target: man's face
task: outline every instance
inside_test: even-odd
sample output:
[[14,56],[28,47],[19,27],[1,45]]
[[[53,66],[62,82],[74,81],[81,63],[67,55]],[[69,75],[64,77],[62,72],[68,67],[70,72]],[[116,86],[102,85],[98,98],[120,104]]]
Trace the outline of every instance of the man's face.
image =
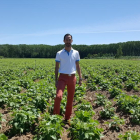
[[72,40],[70,35],[68,36],[66,36],[64,42],[66,47],[71,47],[71,44],[73,40]]

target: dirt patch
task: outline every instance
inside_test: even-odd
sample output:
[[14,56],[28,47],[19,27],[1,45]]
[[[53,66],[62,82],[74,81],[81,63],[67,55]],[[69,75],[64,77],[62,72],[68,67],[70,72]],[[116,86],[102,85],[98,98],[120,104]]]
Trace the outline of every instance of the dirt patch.
[[31,133],[27,133],[26,135],[16,136],[13,137],[8,140],[32,140],[33,136]]
[[27,74],[27,71],[22,72],[25,74]]
[[[119,140],[118,135],[120,134],[124,134],[126,131],[131,130],[135,131],[140,132],[140,125],[133,125],[130,120],[130,115],[126,114],[125,114],[121,111],[117,109],[116,102],[115,103],[114,99],[110,99],[110,93],[109,95],[108,91],[93,91],[87,90],[86,95],[84,98],[86,100],[91,103],[94,111],[95,111],[95,115],[93,117],[94,120],[98,120],[99,122],[99,128],[103,128],[103,133],[101,133],[105,136],[100,140]],[[101,118],[100,113],[100,112],[102,109],[102,107],[101,106],[97,106],[94,101],[96,100],[96,93],[102,93],[100,94],[105,95],[106,98],[114,104],[112,105],[115,109],[115,114],[121,118],[125,119],[125,123],[121,128],[119,131],[113,130],[109,128],[108,124],[106,124],[107,120],[109,122],[113,121],[110,119],[105,119]],[[0,113],[4,114],[3,115],[3,120],[4,118],[7,122],[2,122],[2,128],[0,131],[0,133],[5,133],[10,130],[10,127],[7,125],[6,125],[8,121],[10,121],[11,117],[11,114],[8,109],[4,108],[5,109],[0,109]],[[32,140],[34,136],[35,135],[30,132],[25,134],[19,135],[14,136],[10,138],[8,139],[10,140]],[[71,140],[71,138],[69,137],[69,133],[67,130],[71,127],[67,124],[66,123],[63,127],[63,132],[61,138],[63,140]],[[140,95],[140,92],[136,92],[132,90],[133,91],[127,92],[125,91],[126,94],[131,95]],[[75,115],[76,108],[73,107],[72,113],[71,117],[74,117]],[[23,93],[27,91],[28,90],[24,89],[19,93]],[[75,100],[73,103],[73,105],[74,107],[77,103]],[[39,81],[39,79],[36,80]]]
[[[114,99],[110,99],[110,94],[106,91],[87,91],[86,97],[85,99],[89,101],[89,103],[90,101],[96,114],[93,117],[94,120],[98,120],[100,124],[99,123],[99,127],[104,129],[103,133],[104,137],[104,138],[101,139],[104,140],[119,140],[118,136],[119,134],[123,134],[127,131],[130,130],[140,132],[140,125],[133,125],[130,120],[130,115],[126,114],[125,114],[121,111],[118,110],[116,105],[116,101],[115,103]],[[105,119],[101,118],[100,113],[100,112],[102,109],[101,105],[100,107],[96,106],[97,105],[93,102],[96,100],[96,94],[94,93],[102,93],[100,94],[105,95],[108,100],[112,102],[113,105],[112,105],[115,109],[115,115],[116,115],[120,118],[126,119],[125,120],[125,124],[121,127],[120,131],[118,131],[110,129],[108,124],[106,124],[107,120],[109,122],[113,121],[110,119]],[[125,91],[126,94],[131,95],[138,95],[139,97],[140,93],[138,92],[134,92],[133,90],[129,92],[127,92]]]
[[70,140],[69,136],[69,132],[67,131],[69,127],[69,125],[65,124],[67,125],[63,126],[63,133],[61,137],[62,140]]
[[0,109],[0,113],[4,114],[3,115],[2,118],[6,121],[1,122],[2,129],[0,129],[0,133],[4,133],[8,131],[10,128],[11,127],[6,124],[11,120],[11,113],[6,109]]
[[[9,132],[11,127],[8,125],[7,124],[11,119],[11,115],[12,113],[8,111],[10,110],[5,109],[0,109],[0,113],[4,114],[3,115],[3,117],[1,117],[7,121],[4,121],[1,123],[2,129],[0,129],[0,133],[4,133],[8,138],[8,134]],[[12,136],[14,137],[9,137],[8,140],[32,140],[33,136],[33,134],[29,133],[25,133],[27,134]]]
[[34,69],[28,69],[28,71],[34,71]]
[[133,90],[129,91],[130,92],[127,91],[123,91],[128,95],[136,95],[140,97],[140,92],[137,92]]
[[23,93],[28,92],[26,91],[28,90],[23,88],[20,92],[21,93]]
[[41,79],[38,79],[34,80],[34,82],[39,82],[40,80]]

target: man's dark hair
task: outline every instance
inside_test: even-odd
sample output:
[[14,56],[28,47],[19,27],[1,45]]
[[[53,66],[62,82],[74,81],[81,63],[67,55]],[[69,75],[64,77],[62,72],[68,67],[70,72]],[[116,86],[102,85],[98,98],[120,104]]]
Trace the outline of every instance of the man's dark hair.
[[71,40],[72,39],[72,35],[69,34],[65,34],[64,37],[64,41],[66,37],[67,36],[71,36]]

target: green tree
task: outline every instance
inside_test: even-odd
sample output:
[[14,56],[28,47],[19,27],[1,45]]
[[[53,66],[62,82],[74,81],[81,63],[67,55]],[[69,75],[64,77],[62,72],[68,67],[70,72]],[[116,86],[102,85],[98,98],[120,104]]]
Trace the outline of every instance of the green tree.
[[123,55],[122,48],[120,45],[118,49],[117,48],[117,53],[115,57],[116,58],[118,58],[122,56]]

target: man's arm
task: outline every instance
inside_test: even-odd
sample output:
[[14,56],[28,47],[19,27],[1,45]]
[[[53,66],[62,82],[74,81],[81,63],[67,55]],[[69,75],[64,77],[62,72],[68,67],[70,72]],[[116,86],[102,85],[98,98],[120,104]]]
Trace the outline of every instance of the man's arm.
[[76,61],[76,67],[79,77],[79,84],[81,87],[82,81],[81,68],[80,69],[79,61]]
[[58,75],[59,66],[60,62],[56,62],[55,69],[55,85],[57,88]]

